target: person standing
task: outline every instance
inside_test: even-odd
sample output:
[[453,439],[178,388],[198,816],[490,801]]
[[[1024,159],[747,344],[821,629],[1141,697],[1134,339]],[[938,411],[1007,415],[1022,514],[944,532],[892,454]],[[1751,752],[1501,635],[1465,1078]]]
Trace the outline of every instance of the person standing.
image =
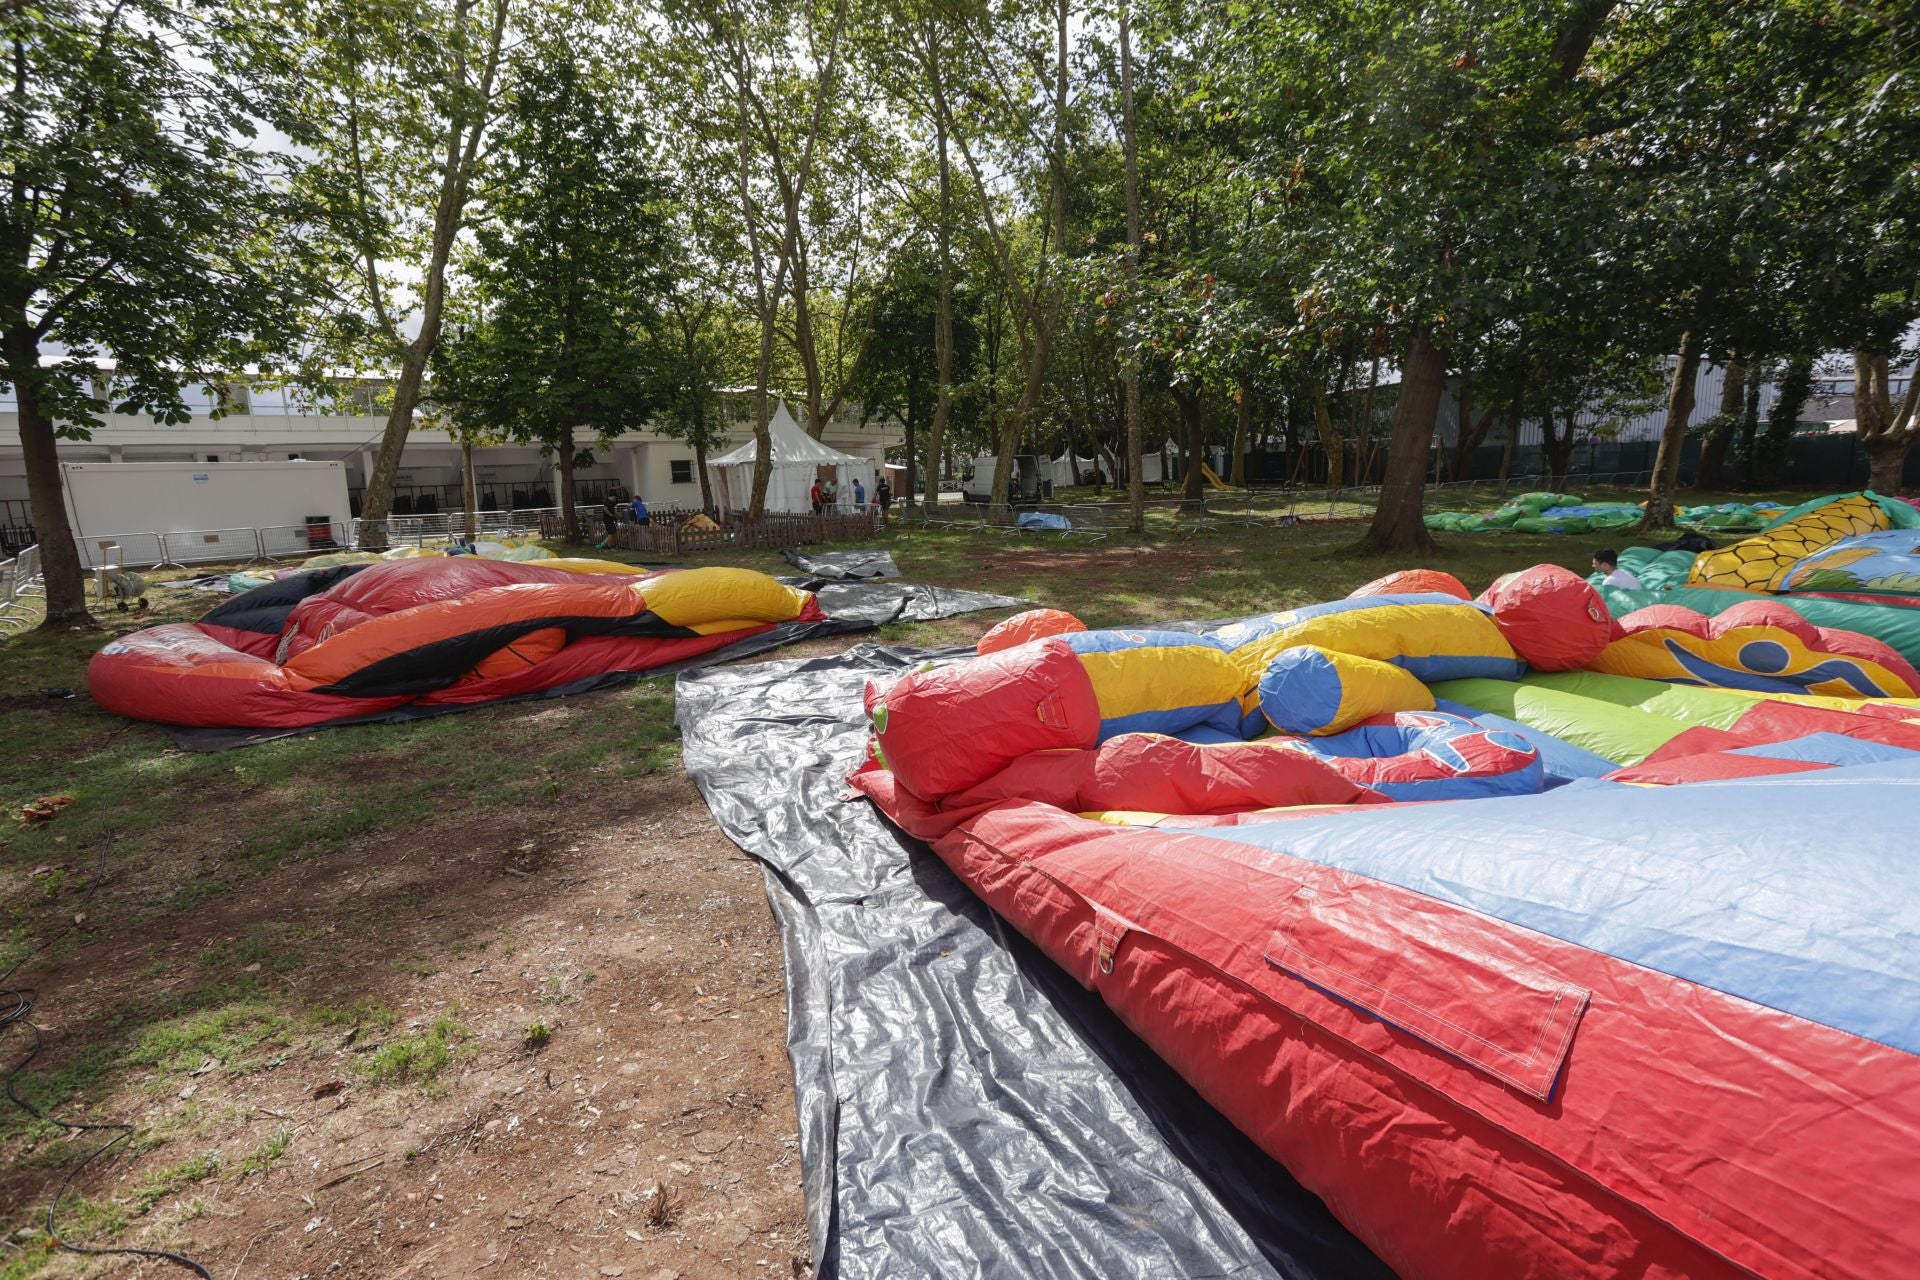
[[633,498],[631,504],[631,519],[635,524],[642,525],[649,523],[650,515],[642,497],[636,493]]
[[853,487],[853,510],[856,515],[864,512],[866,500],[866,492],[862,481],[856,477]]
[[810,490],[810,500],[812,513],[819,516],[823,510],[823,491],[821,483],[816,476]]
[[874,493],[874,500],[883,527],[888,523],[892,498],[892,491],[888,480],[884,475],[878,480]]
[[601,512],[604,532],[603,538],[597,546],[603,549],[611,546],[618,525],[620,512],[619,505],[613,492],[609,489],[603,497]]

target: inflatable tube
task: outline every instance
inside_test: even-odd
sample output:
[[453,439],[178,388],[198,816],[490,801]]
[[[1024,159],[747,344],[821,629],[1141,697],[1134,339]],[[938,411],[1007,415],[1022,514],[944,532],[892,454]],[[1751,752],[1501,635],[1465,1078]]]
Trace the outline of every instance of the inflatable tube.
[[1501,635],[1533,670],[1566,671],[1585,667],[1602,652],[1613,635],[1611,616],[1597,591],[1578,575],[1558,565],[1540,565],[1500,578],[1480,599],[1490,609]]
[[1464,601],[1472,599],[1472,594],[1457,577],[1443,571],[1424,569],[1398,571],[1377,578],[1350,592],[1348,599],[1407,594],[1435,594],[1452,596]]
[[1286,748],[1324,759],[1338,772],[1358,785],[1397,801],[1455,800],[1488,796],[1537,794],[1545,787],[1541,756],[1523,736],[1505,730],[1485,728],[1459,716],[1432,711],[1396,713],[1371,717],[1345,732],[1311,740],[1299,739],[1285,744]]
[[[1820,598],[1802,595],[1773,596],[1771,602],[1791,610],[1818,627],[1854,632],[1886,644],[1920,670],[1920,609],[1893,603],[1874,603]],[[1604,589],[1601,594],[1615,617],[1623,617],[1651,604],[1675,604],[1712,617],[1757,598],[1750,592],[1710,588],[1679,588],[1665,592]]]
[[1285,733],[1315,735],[1335,734],[1381,713],[1431,709],[1434,701],[1426,685],[1403,669],[1386,662],[1331,651],[1317,646],[1302,646],[1281,651],[1269,665],[1258,686],[1259,706],[1267,721]]
[[1224,627],[1211,636],[1241,664],[1250,685],[1259,681],[1276,655],[1292,647],[1309,646],[1399,666],[1421,681],[1478,677],[1516,679],[1525,668],[1485,607],[1442,593],[1413,593],[1347,599],[1254,618]]
[[1653,605],[1619,620],[1623,636],[1609,645],[1590,665],[1591,670],[1617,675],[1768,693],[1808,693],[1857,698],[1905,698],[1920,695],[1920,673],[1890,646],[1866,636],[1815,626],[1790,608],[1770,601],[1748,601],[1712,618],[1676,605]]
[[1088,630],[1084,623],[1070,613],[1053,609],[1035,609],[1016,614],[988,630],[976,644],[976,653],[983,654],[995,652],[1049,636]]

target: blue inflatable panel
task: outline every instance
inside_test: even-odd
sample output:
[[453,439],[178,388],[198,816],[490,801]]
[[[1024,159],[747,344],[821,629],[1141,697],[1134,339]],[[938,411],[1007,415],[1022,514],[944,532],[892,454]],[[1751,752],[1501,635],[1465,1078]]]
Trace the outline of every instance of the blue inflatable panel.
[[1643,789],[1585,782],[1541,795],[1375,810],[1209,831],[1210,838],[1273,850],[1390,883],[1911,1053],[1920,1048],[1920,857],[1915,857],[1912,813],[1920,801],[1920,755],[1899,761],[1764,778]]
[[1056,514],[1030,511],[1020,513],[1017,517],[1017,526],[1025,530],[1066,532],[1072,529],[1071,523],[1066,517]]
[[1542,764],[1545,789],[1553,789],[1578,779],[1601,778],[1619,768],[1616,763],[1550,734],[1517,721],[1445,699],[1436,699],[1436,710],[1463,717],[1485,728],[1503,730],[1523,738],[1539,755]]
[[1918,753],[1910,749],[1837,734],[1823,733],[1785,741],[1732,749],[1729,754],[1826,764],[1838,767],[1868,764],[1914,758]]

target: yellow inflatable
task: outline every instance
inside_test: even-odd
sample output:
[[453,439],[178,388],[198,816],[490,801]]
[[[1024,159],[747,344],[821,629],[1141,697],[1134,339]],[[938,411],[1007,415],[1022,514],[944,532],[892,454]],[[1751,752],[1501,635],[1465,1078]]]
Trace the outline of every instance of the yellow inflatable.
[[1689,570],[1688,585],[1730,588],[1764,593],[1776,589],[1802,558],[1841,539],[1891,528],[1890,518],[1877,501],[1863,493],[1836,500],[1784,524],[1716,551],[1700,555]]

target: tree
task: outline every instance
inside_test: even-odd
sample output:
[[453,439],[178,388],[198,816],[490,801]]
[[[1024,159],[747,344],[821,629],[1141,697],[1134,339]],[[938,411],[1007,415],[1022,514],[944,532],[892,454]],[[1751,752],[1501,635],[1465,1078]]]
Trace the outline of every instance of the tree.
[[664,416],[659,428],[669,436],[682,441],[694,451],[703,510],[714,511],[707,454],[727,438],[719,409],[718,392],[733,362],[737,344],[728,300],[715,289],[688,286],[684,276],[679,284],[666,292],[665,304],[655,322],[655,354],[661,370]]
[[519,55],[510,112],[486,180],[473,253],[465,263],[481,313],[472,328],[438,361],[435,394],[457,423],[540,445],[560,470],[560,502],[570,541],[583,541],[575,495],[577,433],[587,429],[603,439],[647,424],[657,402],[661,380],[647,326],[659,309],[667,225],[642,128],[613,111],[601,69],[557,41],[532,45]]
[[[1118,31],[1121,80],[1128,279],[1137,281],[1142,242],[1139,190],[1138,141],[1134,92],[1129,0],[1121,0]],[[1125,443],[1128,486],[1129,528],[1135,535],[1144,535],[1145,528],[1140,389],[1138,369],[1129,365],[1125,373]]]
[[[251,357],[292,350],[298,339],[288,323],[305,305],[313,257],[294,227],[298,210],[286,193],[296,160],[257,145],[262,123],[293,129],[277,90],[290,74],[284,49],[264,42],[276,33],[225,4],[147,0],[51,0],[0,8],[12,79],[4,113],[4,177],[0,181],[0,380],[15,393],[27,483],[47,591],[46,628],[87,624],[82,565],[65,510],[57,440],[87,438],[106,412],[145,413],[164,423],[186,421],[182,387],[210,383]],[[98,385],[101,359],[113,363]]]
[[[504,90],[502,76],[511,10],[528,8],[532,0],[427,0],[401,5],[368,5],[355,0],[314,0],[301,11],[312,53],[304,76],[311,89],[305,104],[318,158],[307,170],[307,188],[328,210],[345,307],[319,333],[322,351],[351,366],[371,365],[395,373],[388,416],[361,500],[362,536],[382,542],[399,465],[447,313],[449,264],[468,217],[468,206]],[[541,28],[542,16],[522,14],[530,28]]]

